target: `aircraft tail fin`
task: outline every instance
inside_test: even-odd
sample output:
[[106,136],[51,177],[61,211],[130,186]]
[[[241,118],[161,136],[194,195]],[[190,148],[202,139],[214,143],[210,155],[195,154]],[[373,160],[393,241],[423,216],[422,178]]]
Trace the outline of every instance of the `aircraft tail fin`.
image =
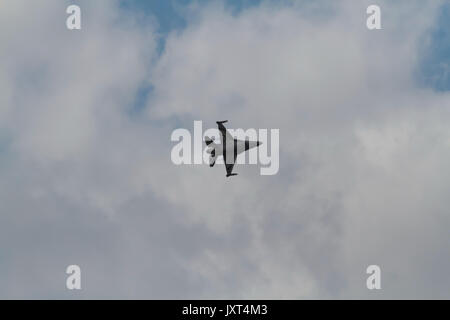
[[205,136],[205,142],[208,147],[209,148],[205,151],[210,154],[209,161],[210,168],[211,167],[213,167],[216,161],[217,156],[216,155],[216,146],[217,146],[214,142],[214,140],[207,136]]
[[207,146],[208,146],[213,143],[214,143],[214,140],[207,136],[205,136],[205,142]]
[[212,167],[214,166],[216,159],[215,157],[210,156],[209,161],[210,161],[209,166]]

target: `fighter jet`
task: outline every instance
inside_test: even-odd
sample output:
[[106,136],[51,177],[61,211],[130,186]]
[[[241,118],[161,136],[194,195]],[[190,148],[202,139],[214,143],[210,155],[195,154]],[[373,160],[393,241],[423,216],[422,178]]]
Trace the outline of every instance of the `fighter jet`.
[[227,130],[223,124],[228,122],[226,121],[217,121],[218,128],[221,134],[221,144],[217,144],[210,137],[205,137],[205,142],[208,147],[207,151],[210,155],[210,167],[213,167],[216,161],[217,157],[222,155],[224,160],[225,167],[227,172],[226,177],[234,176],[238,173],[232,173],[235,162],[238,154],[255,147],[257,147],[263,143],[259,141],[239,140],[233,137]]

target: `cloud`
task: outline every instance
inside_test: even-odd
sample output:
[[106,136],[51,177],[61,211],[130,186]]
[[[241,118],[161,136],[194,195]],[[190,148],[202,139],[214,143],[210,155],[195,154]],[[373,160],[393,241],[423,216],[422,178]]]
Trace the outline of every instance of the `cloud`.
[[[189,7],[186,28],[168,34],[163,51],[158,54],[155,17],[143,18],[129,10],[123,12],[116,1],[81,2],[83,22],[81,32],[65,30],[65,6],[69,2],[43,1],[33,7],[24,1],[0,7],[0,33],[5,39],[0,76],[0,139],[4,145],[0,165],[1,237],[3,248],[0,297],[211,298],[446,298],[449,284],[442,276],[449,267],[447,199],[450,147],[448,124],[450,103],[448,94],[421,87],[415,77],[424,43],[437,20],[438,3],[381,1],[383,30],[369,32],[365,26],[367,2],[344,1],[330,5],[328,1],[273,4],[269,2],[235,12],[220,3]],[[191,129],[195,118],[213,127],[216,120],[228,118],[230,127],[280,128],[280,173],[275,176],[260,176],[257,166],[237,166],[238,179],[224,179],[224,167],[174,166],[170,161],[170,133],[176,126]],[[84,289],[79,293],[65,291],[65,266],[76,263],[82,267]],[[379,264],[382,271],[382,289],[378,294],[365,289],[367,265]],[[132,113],[142,88],[150,88],[144,110]]]

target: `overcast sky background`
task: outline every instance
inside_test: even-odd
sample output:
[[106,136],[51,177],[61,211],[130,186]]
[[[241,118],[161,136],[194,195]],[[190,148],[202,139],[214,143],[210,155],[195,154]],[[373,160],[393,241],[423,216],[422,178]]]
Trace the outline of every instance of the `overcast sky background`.
[[[2,0],[0,10],[0,298],[289,298],[386,298],[450,298],[450,168],[450,5],[448,1],[356,1],[352,0],[286,1],[120,1]],[[280,128],[280,171],[274,176],[259,176],[259,166],[236,166],[237,177],[226,179],[224,166],[174,166],[170,160],[172,130],[181,127],[193,129],[193,120],[203,120],[205,128],[227,118],[230,128]],[[66,30],[66,7],[74,2],[82,8],[82,31]],[[382,267],[382,291],[369,291],[366,287],[366,267],[372,263]],[[67,291],[65,269],[72,263],[82,268],[82,291]],[[366,28],[366,7],[374,3],[382,8],[382,30],[370,31]]]

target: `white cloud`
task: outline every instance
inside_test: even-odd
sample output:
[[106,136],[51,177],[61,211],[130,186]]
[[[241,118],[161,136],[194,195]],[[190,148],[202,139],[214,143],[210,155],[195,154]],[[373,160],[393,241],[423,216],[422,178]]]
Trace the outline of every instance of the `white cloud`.
[[[281,284],[286,273],[293,279],[300,273],[315,270],[307,283],[311,297],[370,297],[364,288],[365,266],[378,261],[385,267],[388,277],[398,288],[384,294],[388,297],[423,297],[444,294],[431,291],[433,283],[423,285],[420,291],[411,291],[407,281],[433,278],[433,264],[422,270],[424,257],[420,253],[413,266],[409,262],[415,254],[414,233],[422,234],[421,226],[428,225],[437,238],[445,237],[445,230],[434,223],[443,217],[435,205],[425,200],[438,190],[448,189],[444,179],[436,179],[436,172],[447,172],[448,134],[445,124],[448,119],[449,98],[417,87],[414,77],[422,42],[435,20],[434,13],[439,4],[435,3],[425,7],[417,2],[382,3],[384,30],[371,32],[365,28],[365,5],[347,1],[338,6],[327,20],[313,15],[305,18],[303,9],[259,7],[234,16],[213,5],[183,32],[172,34],[167,41],[166,49],[153,74],[155,89],[154,99],[149,101],[149,115],[161,118],[184,115],[189,119],[233,119],[231,126],[280,127],[281,145],[281,178],[264,179],[251,177],[252,182],[241,189],[242,182],[233,182],[233,189],[246,196],[247,208],[232,190],[226,192],[229,197],[219,217],[209,210],[203,199],[206,191],[213,203],[217,203],[227,187],[211,185],[199,190],[178,185],[173,195],[188,194],[187,198],[175,197],[205,221],[217,221],[210,227],[231,229],[222,223],[222,215],[231,215],[238,219],[250,219],[250,231],[258,240],[251,247],[254,251],[263,250],[267,255],[254,257],[255,263],[263,268],[270,256],[284,246],[293,252],[292,256],[272,258],[285,267],[271,272],[274,282]],[[444,241],[425,241],[426,250],[448,250]],[[286,283],[284,289],[294,297],[302,297],[301,285],[292,280],[291,285],[298,288],[297,296]],[[277,290],[268,289],[258,297],[278,297]],[[409,18],[419,11],[424,13],[414,25]],[[297,231],[282,232],[286,224],[296,225]],[[260,279],[251,283],[255,288],[263,286],[263,271]],[[195,172],[196,178],[186,178],[192,182],[202,180],[201,173]],[[287,267],[291,262],[298,266],[297,271]],[[445,209],[445,197],[438,200]],[[217,274],[211,274],[208,279],[213,282]],[[404,255],[397,255],[395,250],[403,250]],[[173,191],[173,183],[166,186]],[[267,223],[278,219],[277,224]]]
[[[375,297],[446,297],[448,281],[438,278],[439,272],[449,265],[447,201],[449,170],[449,96],[416,87],[414,76],[422,43],[434,22],[437,3],[382,1],[383,31],[368,31],[365,27],[365,4],[343,1],[324,11],[327,0],[313,6],[301,2],[289,6],[264,4],[233,15],[217,4],[204,8],[194,7],[186,29],[170,34],[161,57],[156,57],[156,33],[152,25],[133,22],[136,17],[120,15],[116,1],[82,2],[83,29],[78,32],[65,30],[65,2],[43,1],[25,11],[26,1],[11,1],[10,5],[0,7],[0,35],[6,35],[5,50],[1,50],[0,91],[0,128],[12,138],[1,165],[0,198],[6,209],[0,224],[11,231],[21,224],[42,242],[23,239],[16,233],[6,233],[24,253],[12,253],[5,266],[13,269],[18,260],[37,267],[34,272],[50,282],[59,265],[77,257],[91,273],[92,284],[84,293],[87,297],[284,298],[374,297],[364,287],[366,265],[379,263],[383,273],[382,292]],[[280,173],[276,176],[262,177],[255,166],[237,166],[238,178],[226,180],[224,167],[174,166],[170,160],[170,136],[175,120],[190,129],[195,118],[213,126],[216,120],[228,119],[230,127],[280,128]],[[129,112],[139,87],[149,82],[154,86],[145,111],[134,119]],[[24,271],[8,274],[17,284],[2,287],[1,296],[27,296],[19,277]],[[56,278],[49,288],[44,280],[37,283],[30,295],[60,296]],[[34,250],[42,250],[46,264],[38,262]]]

